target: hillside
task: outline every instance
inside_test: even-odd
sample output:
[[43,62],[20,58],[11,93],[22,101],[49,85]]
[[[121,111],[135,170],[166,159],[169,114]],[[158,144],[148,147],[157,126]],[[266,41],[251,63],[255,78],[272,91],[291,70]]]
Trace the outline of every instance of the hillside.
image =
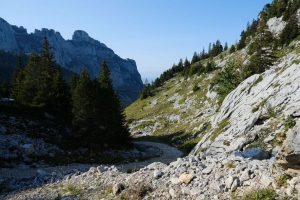
[[[126,114],[130,123],[131,131],[135,137],[144,137],[140,139],[163,141],[173,145],[194,155],[204,152],[213,154],[220,153],[228,153],[238,150],[244,150],[251,147],[261,147],[270,152],[285,139],[280,137],[286,132],[284,122],[298,116],[293,114],[297,109],[298,95],[300,50],[299,45],[299,37],[286,46],[278,49],[272,53],[278,59],[262,73],[247,77],[229,94],[224,99],[216,93],[221,86],[215,81],[232,65],[237,74],[242,76],[247,65],[255,55],[250,48],[257,36],[253,35],[248,37],[248,45],[243,48],[232,53],[228,50],[215,57],[199,61],[191,66],[191,68],[211,62],[216,63],[216,70],[212,72],[199,74],[187,77],[178,72],[175,77],[167,81],[153,91],[154,95],[144,99],[139,99],[126,109]],[[275,42],[286,24],[281,18],[273,17],[266,22],[267,28],[272,34]],[[262,142],[268,137],[273,137],[266,143]],[[228,78],[234,79],[235,75]]]
[[[300,0],[274,0],[271,4],[267,4],[258,15],[258,19],[241,32],[241,37],[238,43],[228,48],[201,54],[201,58],[189,65],[182,63],[165,72],[151,85],[145,85],[140,98],[125,109],[125,113],[131,134],[138,144],[148,144],[147,148],[137,146],[129,152],[121,150],[107,156],[91,152],[89,156],[83,148],[70,153],[68,149],[56,148],[54,153],[73,159],[77,152],[80,157],[73,162],[82,161],[92,163],[96,159],[104,162],[103,157],[111,161],[121,157],[127,162],[116,165],[78,165],[73,163],[69,166],[56,166],[50,169],[43,166],[44,162],[31,163],[37,168],[35,176],[31,165],[29,177],[25,177],[26,169],[18,168],[9,169],[9,164],[0,171],[5,175],[0,181],[0,198],[7,199],[126,199],[180,199],[203,200],[209,199],[224,200],[275,200],[300,199],[300,75]],[[5,135],[5,144],[12,145],[7,134],[14,129],[9,127],[17,121],[6,113],[0,120],[5,126],[0,127],[0,134]],[[21,132],[22,124],[30,129],[32,123],[24,122],[19,117],[16,130]],[[150,153],[152,158],[153,163],[143,162]],[[70,142],[67,136],[56,141],[63,142]],[[50,141],[40,141],[39,145],[47,146]],[[22,137],[18,137],[18,144],[23,146]],[[11,157],[6,147],[2,151],[7,153],[7,157]],[[21,158],[23,152],[11,158]],[[59,120],[59,118],[45,120],[49,122]],[[169,146],[150,142],[159,142],[169,144]],[[184,156],[180,157],[181,153],[173,147],[183,151]],[[39,114],[46,118],[45,113]],[[57,126],[63,129],[67,126]],[[34,157],[36,152],[30,152]],[[13,164],[20,161],[16,159]],[[158,152],[164,152],[160,156]],[[129,169],[126,174],[125,169]]]

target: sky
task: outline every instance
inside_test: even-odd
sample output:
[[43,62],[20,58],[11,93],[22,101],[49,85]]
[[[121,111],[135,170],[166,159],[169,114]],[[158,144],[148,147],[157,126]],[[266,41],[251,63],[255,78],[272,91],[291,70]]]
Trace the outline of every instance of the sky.
[[146,78],[151,82],[163,72],[179,62],[180,58],[191,60],[195,51],[199,53],[204,47],[207,51],[209,43],[219,40],[223,46],[226,42],[230,46],[239,40],[241,31],[246,28],[247,22],[256,19],[265,4],[273,2],[270,0],[90,0],[88,1],[78,0],[0,0],[0,17],[12,25],[23,26],[30,33],[37,29],[45,28],[53,29],[61,34],[64,39],[71,39],[75,30],[83,30],[89,34],[89,36],[103,43],[122,58],[130,58],[136,61],[138,70],[142,76],[143,82]]

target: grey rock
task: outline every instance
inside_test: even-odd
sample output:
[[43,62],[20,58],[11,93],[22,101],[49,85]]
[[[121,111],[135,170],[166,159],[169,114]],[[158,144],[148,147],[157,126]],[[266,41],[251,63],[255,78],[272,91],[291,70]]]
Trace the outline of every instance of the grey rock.
[[203,170],[202,171],[203,174],[207,174],[211,173],[212,169],[209,167],[207,167]]
[[104,44],[92,38],[85,32],[81,30],[75,31],[71,40],[65,40],[60,34],[60,33],[50,29],[35,30],[34,33],[28,34],[26,29],[22,27],[12,26],[4,20],[0,18],[0,48],[6,51],[13,51],[29,53],[36,52],[40,52],[43,41],[43,37],[47,36],[49,43],[54,51],[55,59],[62,67],[77,73],[80,74],[83,67],[87,69],[92,78],[97,77],[101,64],[102,60],[106,60],[107,64],[110,69],[113,85],[121,99],[122,99],[132,102],[136,100],[143,86],[140,74],[137,69],[136,62],[131,59],[122,59]]
[[250,179],[249,170],[245,170],[245,172],[244,170],[240,178],[241,181],[246,181]]
[[238,186],[238,179],[234,179],[234,180],[232,184],[230,189],[232,192],[236,191],[236,190]]
[[187,187],[182,187],[181,190],[183,195],[190,195],[190,189]]
[[269,177],[264,174],[263,173],[260,179],[260,183],[264,186],[266,187],[270,186],[273,180]]
[[230,189],[234,180],[233,176],[230,176],[225,180],[225,184],[226,188]]
[[173,188],[170,188],[169,190],[169,194],[174,198],[176,198],[176,194]]
[[300,170],[299,157],[300,159],[300,123],[298,120],[295,127],[291,130],[290,130],[286,133],[287,137],[282,146],[282,147],[276,156],[276,160],[275,165],[282,167],[285,169],[291,168],[292,169]]
[[33,145],[31,144],[23,144],[25,145],[21,145],[21,149],[23,150],[24,154],[29,155],[33,153],[34,151],[35,150]]
[[156,170],[153,172],[154,178],[160,178],[163,174],[160,170]]

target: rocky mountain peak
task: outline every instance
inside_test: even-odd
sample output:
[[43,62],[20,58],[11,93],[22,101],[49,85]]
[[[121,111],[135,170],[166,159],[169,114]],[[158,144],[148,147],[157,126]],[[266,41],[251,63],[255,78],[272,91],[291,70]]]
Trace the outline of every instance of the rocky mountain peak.
[[55,59],[61,66],[79,74],[80,74],[83,68],[87,69],[91,77],[97,77],[99,72],[102,60],[106,60],[111,72],[111,77],[113,81],[113,84],[117,92],[122,99],[127,101],[132,102],[137,98],[143,86],[142,80],[137,68],[135,61],[130,59],[122,59],[104,44],[92,38],[84,30],[76,30],[73,35],[71,40],[65,40],[60,33],[52,29],[43,28],[40,30],[36,29],[33,33],[28,34],[26,29],[23,27],[19,27],[11,25],[4,20],[0,18],[0,49],[8,51],[17,51],[27,53],[36,52],[40,52],[44,36],[47,36],[49,42],[55,55]]

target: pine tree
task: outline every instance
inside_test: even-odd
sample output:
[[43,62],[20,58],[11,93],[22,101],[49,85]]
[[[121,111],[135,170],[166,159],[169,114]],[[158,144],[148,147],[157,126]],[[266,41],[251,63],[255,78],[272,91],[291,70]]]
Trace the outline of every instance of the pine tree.
[[70,88],[70,93],[73,99],[74,92],[77,86],[79,81],[79,77],[77,73],[73,73],[71,77],[69,82]]
[[102,119],[100,120],[104,123],[100,123],[103,125],[104,139],[110,146],[127,146],[131,144],[131,140],[129,131],[126,125],[126,119],[119,99],[113,88],[112,81],[110,77],[110,72],[105,60],[104,60],[100,71],[99,80],[100,85],[101,89],[101,104]]
[[300,32],[298,23],[298,19],[296,14],[295,14],[293,15],[292,15],[285,27],[282,31],[280,35],[279,44],[282,46],[287,45],[300,34]]
[[193,64],[199,61],[200,59],[197,53],[198,52],[194,52],[191,62],[191,64]]
[[18,61],[17,66],[13,74],[12,79],[11,86],[12,84],[11,94],[11,98],[13,98],[17,100],[18,101],[20,97],[19,98],[21,88],[24,80],[24,70],[22,62],[20,55],[18,55]]
[[92,109],[93,111],[92,103],[92,99],[91,94],[93,93],[92,84],[89,73],[85,70],[82,70],[76,89],[74,90],[73,101],[73,107],[72,112],[74,116],[72,123],[76,133],[78,133],[82,135],[84,139],[89,138],[89,134],[93,129],[92,122],[93,124]]
[[268,29],[266,22],[266,17],[262,14],[261,17],[257,31],[257,35],[254,39],[253,51],[255,52],[250,59],[250,63],[246,66],[246,70],[244,70],[249,72],[250,73],[246,76],[249,76],[256,73],[261,73],[263,72],[270,67],[276,58],[273,54],[272,49],[273,41],[274,39],[272,34]]
[[53,87],[52,85],[53,91],[53,95],[51,95],[52,99],[51,100],[51,105],[49,105],[51,108],[61,112],[68,113],[69,113],[71,106],[70,101],[71,103],[71,98],[69,86],[68,85],[63,77],[63,76],[59,68],[57,68],[55,74],[55,75],[53,78]]
[[228,45],[226,41],[224,47],[224,51],[226,51],[228,49]]
[[230,47],[230,51],[229,49],[230,54],[235,52],[236,50],[235,46],[233,45]]

